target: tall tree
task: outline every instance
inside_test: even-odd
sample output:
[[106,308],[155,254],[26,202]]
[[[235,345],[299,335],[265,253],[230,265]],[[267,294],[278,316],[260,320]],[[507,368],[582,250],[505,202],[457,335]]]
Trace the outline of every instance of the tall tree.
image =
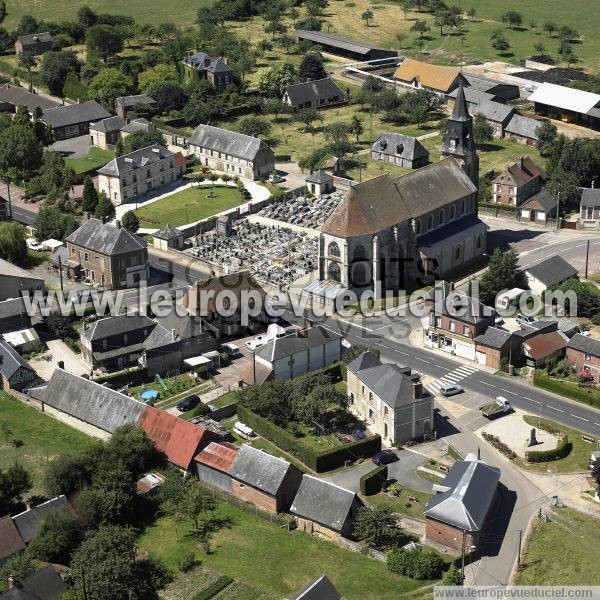
[[43,151],[42,145],[35,136],[29,124],[23,124],[16,122],[0,133],[0,171],[3,176],[14,179],[29,178],[33,172],[41,166]]
[[48,87],[50,92],[55,95],[62,97],[64,85],[68,75],[72,73],[78,73],[79,69],[79,63],[76,55],[73,51],[67,50],[50,51],[43,54],[40,70],[40,77]]
[[512,249],[506,252],[502,252],[499,248],[496,248],[493,253],[487,269],[481,278],[479,286],[479,293],[481,302],[486,305],[494,307],[495,303],[496,297],[502,290],[506,290],[525,287],[525,277],[523,272],[518,266],[519,257]]
[[361,19],[366,22],[367,27],[371,26],[370,25],[370,21],[374,18],[374,14],[372,10],[368,9],[361,14]]
[[104,106],[105,109],[111,112],[114,111],[116,97],[127,95],[131,91],[133,84],[132,80],[115,68],[104,68],[93,77],[88,87],[88,93],[90,98],[95,100]]
[[88,28],[86,32],[86,46],[89,54],[101,57],[105,63],[112,57],[119,53],[123,50],[123,41],[124,37],[122,32],[118,28],[109,25],[99,24]]
[[358,116],[355,113],[352,117],[350,124],[350,132],[356,135],[356,142],[358,145],[360,136],[364,133],[364,127],[362,122]]
[[36,238],[40,241],[50,239],[64,240],[69,235],[78,228],[79,224],[77,220],[72,214],[64,213],[56,206],[43,206],[38,213],[35,224],[36,234]]
[[32,481],[31,477],[21,464],[15,462],[4,471],[0,469],[0,513],[4,515],[10,513],[14,506],[19,505],[23,500],[25,496],[32,488]]
[[366,506],[359,509],[353,525],[353,533],[356,538],[365,542],[367,545],[379,550],[386,550],[397,546],[405,542],[408,538],[399,527],[397,523],[397,519],[388,507],[381,506],[369,507]]
[[84,180],[83,188],[82,201],[81,207],[83,211],[91,215],[95,213],[97,207],[98,201],[98,194],[91,177],[87,175]]
[[302,60],[298,68],[298,79],[301,81],[309,81],[327,78],[327,74],[324,68],[321,54],[317,52],[309,52],[303,56]]
[[523,21],[522,16],[519,12],[511,10],[503,14],[501,18],[503,22],[508,24],[510,28],[516,29],[521,26]]
[[95,213],[95,217],[105,222],[109,221],[113,219],[115,215],[115,208],[111,201],[106,194],[100,193],[98,202]]
[[2,222],[0,225],[0,257],[16,265],[24,266],[27,260],[28,250],[23,227],[19,223],[13,222]]
[[424,34],[431,30],[426,21],[420,19],[415,21],[411,27],[409,31],[419,33],[420,39],[424,39]]

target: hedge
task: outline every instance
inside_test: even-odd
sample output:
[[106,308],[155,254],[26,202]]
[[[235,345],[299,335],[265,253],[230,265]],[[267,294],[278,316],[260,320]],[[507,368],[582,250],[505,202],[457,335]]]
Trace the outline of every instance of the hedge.
[[88,100],[88,91],[86,86],[80,82],[75,74],[72,73],[67,76],[63,88],[63,95],[75,101],[79,99],[83,101]]
[[544,374],[536,371],[533,379],[534,385],[543,389],[586,404],[596,408],[600,408],[600,393],[596,390],[589,388],[584,388],[578,387],[575,383],[553,379],[548,377]]
[[215,596],[227,587],[233,583],[233,579],[227,576],[221,576],[215,581],[202,591],[194,596],[193,600],[209,600]]
[[568,436],[565,435],[560,441],[556,448],[544,451],[530,451],[526,452],[526,461],[533,463],[549,462],[567,457],[572,450],[572,443],[569,442]]
[[381,465],[370,471],[360,478],[360,493],[366,496],[377,494],[381,491],[383,483],[387,480],[388,470],[387,465]]
[[304,444],[301,439],[296,438],[292,434],[263,417],[255,413],[242,404],[238,404],[237,413],[240,420],[253,429],[259,434],[283,450],[287,451],[312,470],[316,472],[324,472],[344,466],[346,461],[351,461],[370,456],[381,450],[381,439],[379,435],[349,443],[341,447],[319,453],[314,449]]

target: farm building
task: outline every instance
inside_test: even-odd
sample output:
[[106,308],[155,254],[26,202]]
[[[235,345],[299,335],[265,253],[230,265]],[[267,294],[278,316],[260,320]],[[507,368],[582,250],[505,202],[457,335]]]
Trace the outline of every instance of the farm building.
[[419,168],[425,166],[429,161],[429,153],[419,140],[410,136],[394,132],[382,131],[371,147],[371,158],[409,168]]
[[362,61],[390,58],[396,58],[398,55],[396,51],[370,45],[341,36],[331,34],[319,31],[308,31],[299,29],[294,32],[298,40],[305,40],[320,46],[323,51],[329,53]]
[[461,86],[468,87],[468,83],[466,79],[458,68],[437,65],[406,58],[396,70],[394,74],[394,78],[406,86],[418,89],[425,89],[440,94],[449,94]]
[[346,94],[343,92],[332,78],[328,77],[322,79],[289,85],[286,88],[283,97],[283,102],[292,108],[294,112],[309,108],[323,108],[344,104],[347,100]]

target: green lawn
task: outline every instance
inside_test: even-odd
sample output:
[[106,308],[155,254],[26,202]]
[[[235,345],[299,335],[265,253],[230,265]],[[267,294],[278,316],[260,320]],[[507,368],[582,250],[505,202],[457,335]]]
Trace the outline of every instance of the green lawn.
[[80,158],[71,158],[67,157],[65,160],[68,166],[71,166],[77,174],[79,174],[98,169],[111,161],[114,157],[114,152],[108,150],[104,150],[97,147],[92,147],[87,156]]
[[279,597],[288,596],[314,578],[326,574],[347,600],[361,600],[375,597],[381,600],[393,600],[425,584],[389,573],[386,569],[385,563],[373,560],[297,531],[291,532],[256,516],[251,512],[221,501],[217,514],[232,519],[232,525],[216,533],[211,544],[211,552],[208,556],[195,548],[193,541],[184,536],[178,544],[176,540],[174,524],[167,517],[161,518],[143,532],[139,539],[139,545],[152,556],[163,561],[170,569],[176,569],[180,556],[194,551],[203,565],[235,578],[250,586],[264,590]]
[[214,198],[208,197],[211,188],[189,188],[152,203],[135,211],[140,219],[140,228],[159,228],[168,224],[176,227],[204,219],[221,212],[238,206],[244,202],[238,190],[234,187],[226,188],[222,186],[213,186]]
[[551,377],[542,369],[536,369],[534,376],[534,385],[552,392],[579,402],[584,403],[596,408],[600,408],[600,389],[593,387],[579,387],[575,374],[571,375],[566,379]]
[[[367,502],[380,506],[385,506],[397,513],[420,519],[424,518],[423,513],[428,502],[432,494],[417,491],[404,486],[399,497],[389,495],[385,492],[381,492],[375,495],[367,497]],[[417,502],[409,500],[409,496],[415,497]]]
[[569,509],[560,509],[550,513],[550,522],[539,521],[524,551],[523,566],[518,572],[515,584],[520,585],[600,585],[600,571],[597,567],[598,543],[600,536],[600,520]]
[[[31,475],[34,483],[33,494],[44,494],[41,484],[42,476],[45,465],[57,455],[78,453],[91,442],[91,438],[80,432],[20,402],[6,392],[0,391],[0,424],[5,425],[10,432],[7,444],[4,433],[0,432],[0,469],[4,469],[16,461],[22,464]],[[13,444],[13,440],[21,440],[24,444],[18,448]]]

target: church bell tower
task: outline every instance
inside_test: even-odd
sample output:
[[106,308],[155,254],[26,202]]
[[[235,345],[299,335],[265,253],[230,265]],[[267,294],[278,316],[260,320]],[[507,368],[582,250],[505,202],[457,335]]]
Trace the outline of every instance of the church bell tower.
[[477,188],[479,185],[479,161],[476,144],[473,133],[473,119],[469,113],[463,87],[461,83],[458,91],[453,110],[452,115],[448,120],[447,130],[441,151],[441,156],[445,158],[450,156],[455,158],[461,165],[464,171],[469,177]]

